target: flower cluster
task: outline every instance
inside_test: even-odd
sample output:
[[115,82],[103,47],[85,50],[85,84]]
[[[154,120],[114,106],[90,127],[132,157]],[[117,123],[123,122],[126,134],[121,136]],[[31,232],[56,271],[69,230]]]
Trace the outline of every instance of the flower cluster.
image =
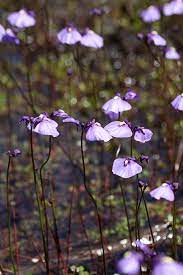
[[99,48],[103,47],[103,38],[97,34],[93,31],[88,28],[86,28],[84,33],[82,36],[76,28],[71,25],[61,30],[57,35],[57,37],[60,43],[64,44],[73,45],[79,42],[80,42],[80,44],[86,47]]

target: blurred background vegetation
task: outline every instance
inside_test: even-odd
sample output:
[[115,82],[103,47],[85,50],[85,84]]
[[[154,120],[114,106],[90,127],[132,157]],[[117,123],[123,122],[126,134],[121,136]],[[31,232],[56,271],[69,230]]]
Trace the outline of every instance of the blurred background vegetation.
[[[7,1],[0,2],[0,25],[9,26],[6,20],[8,13],[24,8],[34,11],[36,16],[36,26],[19,33],[19,38],[24,42],[19,45],[0,44],[0,117],[1,121],[0,142],[0,178],[1,182],[0,189],[1,232],[0,251],[2,264],[8,265],[6,214],[5,209],[5,175],[7,163],[7,157],[5,152],[12,148],[19,147],[22,152],[22,156],[14,161],[11,170],[11,204],[15,212],[12,222],[16,226],[22,274],[40,274],[40,266],[33,263],[32,258],[37,256],[37,251],[41,251],[37,212],[34,203],[35,197],[31,172],[30,154],[27,130],[18,122],[23,115],[33,115],[45,112],[49,113],[60,108],[81,121],[87,121],[95,117],[103,126],[109,122],[100,107],[118,91],[123,95],[129,87],[133,89],[141,96],[139,100],[132,103],[133,107],[131,111],[124,113],[122,117],[140,126],[144,126],[151,129],[154,134],[152,141],[144,145],[134,144],[134,155],[144,154],[150,156],[150,163],[144,169],[141,178],[149,183],[149,190],[168,179],[172,180],[172,173],[182,141],[183,120],[180,112],[176,112],[169,103],[182,91],[183,82],[182,73],[182,60],[178,61],[164,60],[161,50],[152,46],[151,51],[136,37],[139,32],[146,33],[151,30],[156,30],[167,40],[169,45],[175,47],[183,56],[183,23],[182,16],[164,17],[159,21],[149,25],[142,22],[139,16],[139,11],[152,4],[161,5],[167,1],[119,0],[110,1],[104,0],[90,1],[86,0],[14,1]],[[71,244],[71,251],[70,262],[79,266],[89,258],[85,257],[86,243],[81,224],[81,214],[93,245],[97,249],[99,237],[93,210],[86,196],[82,185],[80,152],[79,145],[79,134],[74,126],[60,124],[60,137],[54,140],[51,160],[44,175],[47,183],[47,199],[49,208],[50,190],[50,181],[55,185],[55,197],[61,242],[64,248],[67,234],[72,195],[73,198]],[[121,155],[128,155],[130,150],[128,141],[115,140],[107,144],[85,143],[88,183],[98,201],[103,221],[106,243],[112,246],[118,244],[115,253],[123,250],[126,244],[119,241],[128,238],[127,229],[118,179],[112,175],[111,168],[118,145],[122,143]],[[68,46],[59,44],[56,38],[57,32],[69,22],[73,22],[81,32],[87,26],[104,37],[104,48],[97,50],[80,46]],[[154,225],[165,224],[164,231],[167,236],[172,219],[171,214],[171,205],[165,201],[157,202],[152,201],[147,193],[150,208],[150,212]],[[38,168],[46,157],[48,149],[48,138],[35,135],[34,143],[36,154],[36,163]],[[128,200],[128,206],[132,224],[134,223],[134,179],[123,182]],[[178,196],[178,224],[182,222],[183,209],[180,202],[182,193],[181,187]],[[143,206],[141,212],[141,225],[146,233],[147,226]],[[90,14],[95,7],[103,9],[104,13],[100,16]],[[182,181],[182,168],[181,166],[179,181]],[[79,64],[74,57],[77,53],[79,57]],[[113,249],[108,257],[113,259]],[[161,62],[157,62],[153,56],[157,56]]]

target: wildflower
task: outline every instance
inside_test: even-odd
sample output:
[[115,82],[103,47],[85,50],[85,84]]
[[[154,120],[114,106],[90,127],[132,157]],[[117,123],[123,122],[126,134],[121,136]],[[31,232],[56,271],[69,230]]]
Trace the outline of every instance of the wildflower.
[[42,135],[46,135],[56,137],[60,134],[59,133],[56,128],[58,127],[58,123],[53,120],[49,118],[48,117],[46,114],[40,114],[39,116],[35,118],[23,117],[21,121],[25,121],[27,125],[27,127],[30,131],[32,128],[32,131]]
[[140,266],[143,260],[143,255],[139,253],[135,252],[127,252],[123,255],[125,256],[118,262],[117,267],[119,273],[120,271],[120,274],[124,274],[133,275],[139,274],[140,270]]
[[181,111],[183,111],[183,92],[182,94],[177,96],[171,103],[171,104],[174,108],[175,109]]
[[170,47],[166,49],[165,52],[165,57],[166,59],[179,60],[180,59],[180,55],[176,50],[174,47]]
[[140,16],[144,22],[149,23],[154,22],[159,20],[161,16],[159,9],[155,6],[151,5],[153,6],[149,6],[148,8],[141,11]]
[[149,161],[149,157],[145,155],[141,155],[139,159],[141,163],[145,162],[148,163]]
[[173,186],[169,183],[163,183],[160,187],[156,188],[150,192],[151,197],[156,198],[154,199],[161,200],[159,199],[163,198],[169,201],[174,201],[174,193],[172,189],[173,189]]
[[127,123],[123,121],[124,122],[118,121],[114,121],[110,123],[103,128],[108,131],[111,136],[117,138],[127,138],[132,136],[132,132],[130,128]]
[[138,164],[134,158],[126,157],[128,158],[119,158],[114,160],[112,170],[113,174],[115,174],[123,178],[129,178],[142,172],[142,167]]
[[18,28],[25,28],[30,27],[35,25],[36,21],[34,17],[34,16],[33,12],[27,12],[26,10],[22,9],[20,11],[11,13],[8,17],[7,19],[10,24],[17,27]]
[[131,106],[126,100],[122,99],[119,93],[117,93],[114,97],[106,102],[102,107],[102,108],[107,115],[112,119],[118,119],[121,113],[124,111],[130,110],[132,108]]
[[20,42],[19,40],[11,29],[7,28],[9,29],[5,29],[1,24],[0,27],[0,42],[5,42],[19,44]]
[[134,91],[132,89],[128,89],[128,90],[125,95],[124,98],[126,100],[134,100],[139,98],[138,94]]
[[60,42],[64,44],[73,45],[80,41],[81,41],[81,35],[75,27],[69,26],[65,28],[60,31],[57,35],[57,37],[59,41]]
[[11,157],[16,157],[20,155],[21,155],[21,150],[19,149],[12,149],[14,150],[10,150],[6,153]]
[[183,273],[183,264],[175,261],[171,258],[166,256],[162,257],[161,257],[155,265],[152,272],[152,275],[160,275],[158,274],[165,275],[173,275],[171,274],[182,275]]
[[61,117],[63,119],[62,121],[63,123],[67,123],[68,122],[73,123],[77,125],[80,125],[80,121],[70,116],[64,111],[61,109],[57,110],[59,111],[54,111],[52,115],[55,116]]
[[68,68],[67,71],[67,76],[69,76],[69,77],[73,75],[73,69],[72,68]]
[[148,43],[152,43],[156,46],[166,46],[167,43],[165,39],[155,31],[153,31],[147,34],[147,41]]
[[162,7],[163,13],[166,16],[177,15],[183,14],[183,1],[181,0],[175,0],[173,1],[172,1],[168,3],[164,4],[163,9]]
[[66,118],[64,118],[62,122],[65,123],[71,123],[75,124],[79,126],[80,125],[80,121],[79,120],[72,118],[74,117],[69,116]]
[[135,130],[134,139],[139,142],[143,143],[147,142],[151,140],[153,134],[151,130],[147,129],[146,129],[143,127],[137,127]]
[[86,128],[87,129],[86,132],[86,139],[90,141],[102,141],[107,142],[112,139],[111,135],[102,127],[100,123],[96,122],[94,121],[96,120],[94,120],[90,122]]
[[63,110],[61,109],[58,110],[53,112],[52,114],[53,116],[57,116],[62,118],[66,118],[70,116]]
[[95,49],[103,47],[103,38],[97,34],[93,31],[89,29],[86,29],[85,33],[82,37],[80,43],[84,46],[88,47],[97,48]]
[[94,8],[90,10],[89,13],[90,15],[94,15],[99,16],[103,15],[105,11],[104,10],[103,8]]

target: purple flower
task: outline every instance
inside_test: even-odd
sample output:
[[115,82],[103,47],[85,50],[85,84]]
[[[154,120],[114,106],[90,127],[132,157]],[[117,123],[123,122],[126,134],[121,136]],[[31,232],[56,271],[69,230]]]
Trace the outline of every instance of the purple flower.
[[145,155],[141,155],[139,161],[140,159],[141,164],[142,163],[145,161],[147,164],[149,161],[149,157]]
[[163,198],[169,201],[174,201],[174,192],[173,192],[171,184],[167,183],[163,183],[160,187],[156,188],[150,192],[151,197],[156,198],[154,199],[161,200],[159,199]]
[[3,26],[1,24],[0,27],[0,40],[1,42],[5,42],[19,44],[20,42],[19,40],[11,29],[9,29],[9,28],[5,30]]
[[73,45],[80,41],[81,41],[81,35],[75,27],[69,26],[65,28],[60,31],[57,35],[57,37],[59,41],[60,42],[64,44]]
[[103,128],[107,131],[108,131],[111,136],[117,138],[127,138],[132,136],[132,132],[130,128],[127,123],[123,121],[124,122],[118,121],[114,121],[110,123]]
[[183,111],[183,92],[182,94],[177,96],[171,103],[171,104],[174,108],[175,109],[181,111]]
[[104,14],[104,9],[100,8],[94,8],[90,10],[89,13],[91,15],[93,15],[100,16]]
[[62,122],[65,123],[70,123],[68,122],[73,123],[77,125],[80,125],[80,121],[68,115],[64,110],[60,109],[58,111],[54,111],[52,115],[55,116],[61,117],[63,119]]
[[[59,133],[56,128],[58,127],[58,123],[53,120],[49,118],[44,114],[40,114],[38,117],[34,118],[32,125],[32,131],[42,135],[46,135],[56,137],[60,134]],[[31,128],[31,124],[27,124],[29,125],[27,126],[30,131]]]
[[154,267],[152,273],[152,275],[171,275],[175,274],[178,275],[182,275],[183,273],[183,264],[175,261],[173,259],[169,257],[161,257],[157,263]]
[[183,14],[183,1],[181,0],[175,0],[173,1],[172,1],[168,3],[164,4],[163,9],[163,14],[166,16],[170,16],[175,14],[178,15]]
[[88,47],[97,48],[95,49],[103,47],[103,38],[97,34],[93,31],[89,29],[86,29],[86,31],[84,35],[82,37],[80,43],[84,46]]
[[52,115],[55,116],[61,117],[62,118],[66,118],[70,116],[64,111],[65,110],[60,109],[56,111],[54,111]]
[[179,60],[180,59],[180,55],[176,50],[174,47],[170,47],[166,49],[165,52],[165,57],[166,59]]
[[12,149],[14,150],[10,150],[6,153],[11,157],[16,157],[20,155],[21,155],[21,150],[17,149]]
[[139,142],[143,143],[147,142],[151,140],[153,134],[151,130],[147,129],[146,129],[143,127],[137,127],[135,131],[134,140],[138,141]]
[[75,119],[72,117],[68,116],[67,118],[64,118],[62,122],[65,123],[72,123],[77,125],[78,127],[80,125],[80,121],[76,119]]
[[135,242],[137,246],[145,255],[150,256],[154,256],[156,253],[145,244],[143,242],[139,240],[138,240]]
[[122,99],[119,93],[117,93],[116,96],[115,96],[104,104],[102,107],[105,113],[106,114],[112,119],[118,119],[120,114],[124,111],[130,110],[132,108],[130,104],[125,100]]
[[136,275],[139,274],[140,270],[140,266],[143,260],[143,255],[139,253],[135,252],[126,252],[123,257],[118,263],[117,266],[118,272],[120,272],[120,274]]
[[32,12],[27,12],[26,10],[22,9],[20,11],[11,13],[8,17],[7,19],[10,24],[17,27],[18,28],[25,28],[30,27],[35,25],[36,21],[34,17]]
[[115,174],[123,178],[129,178],[142,172],[142,167],[132,158],[119,158],[114,160],[112,170],[113,174]]
[[141,11],[140,16],[144,22],[149,23],[154,22],[159,20],[161,16],[159,9],[155,6],[151,5],[153,6],[149,6],[148,8]]
[[95,121],[94,119],[89,125],[87,128],[86,135],[86,139],[90,141],[102,141],[107,142],[112,139],[111,135],[102,127],[100,123],[96,122]]
[[125,95],[125,97],[124,95],[125,100],[134,100],[139,98],[138,94],[134,91],[132,89],[128,89],[128,90]]
[[152,43],[156,46],[166,46],[167,43],[165,39],[155,31],[153,31],[147,34],[147,41],[148,43]]

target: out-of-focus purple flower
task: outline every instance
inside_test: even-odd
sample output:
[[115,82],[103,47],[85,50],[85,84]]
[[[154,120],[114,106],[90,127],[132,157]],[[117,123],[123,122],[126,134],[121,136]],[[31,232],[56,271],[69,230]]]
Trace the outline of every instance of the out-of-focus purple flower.
[[142,241],[138,240],[135,242],[137,247],[146,255],[149,256],[153,256],[157,254],[151,249],[150,249],[148,245],[143,243]]
[[75,27],[69,26],[65,28],[60,31],[57,35],[57,37],[60,43],[64,44],[73,45],[80,41],[81,41],[81,35]]
[[20,42],[16,35],[14,33],[11,29],[5,29],[1,24],[0,27],[0,42],[6,42],[10,43],[19,44]]
[[76,119],[75,119],[72,117],[68,116],[67,118],[64,118],[62,122],[65,123],[72,123],[77,125],[78,127],[80,125],[80,121]]
[[135,131],[134,137],[134,141],[135,140],[139,142],[143,143],[147,142],[151,140],[153,134],[151,130],[147,129],[146,129],[143,127],[137,127]]
[[25,123],[27,127],[28,126],[29,127],[30,126],[31,128],[31,124],[32,126],[35,118],[30,116],[22,116],[22,117],[19,122],[20,124]]
[[123,178],[129,178],[142,172],[142,168],[135,160],[135,159],[127,157],[128,158],[119,158],[114,160],[112,170],[113,174],[115,174]]
[[73,69],[72,68],[68,68],[67,70],[67,74],[68,76],[72,76],[73,74]]
[[68,122],[73,123],[77,125],[80,125],[80,121],[68,115],[64,110],[60,109],[58,110],[53,112],[52,115],[52,116],[56,116],[61,118],[63,119],[62,122],[65,123],[70,123]]
[[143,163],[145,161],[147,164],[149,161],[149,157],[145,155],[141,155],[140,158],[140,162]]
[[6,153],[11,157],[16,157],[20,155],[21,155],[21,150],[16,148],[17,149],[10,150]]
[[171,103],[171,105],[172,105],[174,109],[181,111],[183,111],[183,92],[182,94],[177,96]]
[[145,37],[146,36],[142,33],[138,33],[137,36],[137,37],[139,40],[143,40]]
[[183,14],[183,1],[181,0],[176,0],[172,1],[168,3],[164,4],[163,9],[162,7],[163,13],[166,16],[170,16],[176,14],[174,15],[179,15]]
[[161,16],[160,12],[158,8],[158,7],[151,5],[153,6],[149,6],[148,8],[141,11],[140,16],[144,22],[149,23],[154,22],[160,20]]
[[104,9],[102,8],[94,8],[90,10],[89,13],[91,15],[93,15],[100,16],[104,14]]
[[25,28],[30,27],[35,25],[36,21],[34,17],[33,12],[27,12],[26,10],[22,9],[20,11],[11,13],[8,17],[7,19],[10,24],[17,27],[18,28]]
[[66,118],[70,116],[63,110],[61,109],[58,110],[53,112],[52,114],[53,116],[57,116],[62,118]]
[[[56,137],[60,134],[59,133],[56,128],[58,127],[58,123],[53,120],[49,118],[44,114],[40,114],[38,117],[34,118],[32,125],[32,131],[42,135],[46,135]],[[31,125],[28,124],[28,129],[31,129]]]
[[82,37],[80,41],[80,43],[84,46],[88,47],[97,48],[95,49],[103,47],[103,38],[97,34],[93,31],[89,29],[86,29],[85,33]]
[[166,47],[165,53],[165,57],[166,59],[179,60],[180,59],[180,55],[176,50],[174,47],[168,47],[167,49]]
[[122,274],[135,275],[139,274],[140,270],[140,266],[143,260],[143,255],[141,253],[133,252],[126,252],[121,260],[118,262],[117,267],[119,273]]
[[132,136],[132,132],[130,128],[127,123],[123,121],[124,122],[118,121],[114,121],[110,123],[103,128],[107,131],[108,131],[111,136],[117,138],[127,138]]
[[174,201],[174,192],[173,192],[171,184],[167,183],[163,183],[160,187],[156,188],[150,192],[151,197],[156,198],[154,199],[161,200],[159,199],[163,198],[169,201]]
[[11,29],[6,29],[5,34],[2,39],[3,42],[11,43],[18,44],[16,45],[20,44],[20,41]]
[[86,135],[86,139],[89,141],[102,141],[107,142],[112,139],[111,135],[102,127],[100,123],[96,122],[95,121],[94,119],[93,121],[88,124],[89,126],[87,128]]
[[114,119],[118,119],[120,114],[124,111],[130,110],[132,108],[130,104],[125,100],[122,99],[119,93],[117,93],[114,97],[106,102],[102,107],[102,108],[107,115],[113,120]]
[[125,97],[124,95],[125,100],[134,100],[139,99],[139,95],[133,90],[132,89],[128,89],[128,90],[125,95]]
[[152,43],[156,46],[166,46],[167,43],[165,39],[155,31],[153,31],[147,34],[147,41],[148,43]]
[[183,264],[175,261],[171,258],[166,256],[162,257],[161,257],[154,266],[152,273],[152,275],[174,275],[172,274],[181,275],[183,274]]

